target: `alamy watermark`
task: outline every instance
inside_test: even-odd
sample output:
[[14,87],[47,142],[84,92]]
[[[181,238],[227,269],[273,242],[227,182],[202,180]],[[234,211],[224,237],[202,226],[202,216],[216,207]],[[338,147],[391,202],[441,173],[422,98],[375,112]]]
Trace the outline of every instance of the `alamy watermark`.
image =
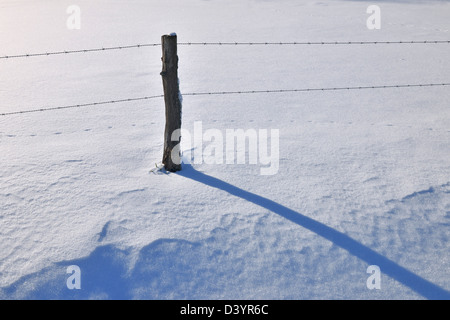
[[[170,140],[179,142],[172,152],[172,161],[177,164],[185,163],[190,164],[237,164],[260,165],[260,175],[274,175],[278,173],[279,167],[279,129],[246,129],[227,129],[224,131],[217,129],[208,129],[203,132],[203,125],[201,121],[196,121],[192,132],[186,129],[179,129],[174,131]],[[180,159],[180,152],[182,155]]]
[[375,290],[373,289],[380,290],[381,288],[381,270],[379,266],[375,265],[372,265],[367,268],[366,272],[370,275],[366,281],[366,285],[369,290]]
[[371,14],[368,18],[366,22],[366,25],[369,30],[380,30],[381,28],[381,10],[379,6],[375,5],[371,5],[367,8],[366,12],[367,14]]
[[72,265],[68,267],[67,266],[66,273],[71,275],[66,279],[66,285],[69,290],[80,290],[81,288],[81,270],[79,266],[75,265]]
[[80,30],[81,28],[81,10],[79,6],[75,5],[70,5],[66,10],[66,12],[69,16],[66,21],[66,25],[69,30]]

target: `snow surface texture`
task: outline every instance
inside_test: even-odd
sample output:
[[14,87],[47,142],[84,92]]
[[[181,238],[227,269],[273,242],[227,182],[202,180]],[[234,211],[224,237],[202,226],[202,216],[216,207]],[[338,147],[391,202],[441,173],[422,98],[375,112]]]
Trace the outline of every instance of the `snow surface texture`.
[[[181,173],[149,172],[161,161],[164,124],[163,100],[154,100],[0,117],[0,299],[448,299],[450,287],[450,127],[449,88],[427,88],[221,96],[183,97],[183,127],[192,131],[194,121],[201,120],[205,129],[280,129],[280,169],[275,176],[260,176],[258,165],[186,165]],[[450,40],[449,1],[380,1],[382,13],[382,30],[368,30],[366,25],[368,1],[178,1],[75,1],[81,9],[81,30],[66,29],[67,8],[73,1],[50,1],[0,0],[0,56],[26,53],[91,48],[143,43],[159,43],[161,35],[176,31],[180,42],[217,42]],[[449,82],[448,45],[376,45],[372,46],[351,46],[179,47],[181,92],[198,92]],[[162,94],[160,47],[0,61],[0,112],[5,112]],[[369,290],[366,285],[368,265],[378,265],[381,270],[381,290]],[[66,268],[77,264],[81,271],[81,290],[68,290]]]

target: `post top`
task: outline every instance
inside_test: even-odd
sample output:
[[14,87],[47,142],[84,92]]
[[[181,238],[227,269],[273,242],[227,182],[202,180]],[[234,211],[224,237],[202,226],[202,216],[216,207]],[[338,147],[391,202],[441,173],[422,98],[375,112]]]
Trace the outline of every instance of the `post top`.
[[162,35],[162,37],[160,38],[165,39],[163,38],[168,39],[177,39],[177,34],[175,33],[172,33],[168,34]]

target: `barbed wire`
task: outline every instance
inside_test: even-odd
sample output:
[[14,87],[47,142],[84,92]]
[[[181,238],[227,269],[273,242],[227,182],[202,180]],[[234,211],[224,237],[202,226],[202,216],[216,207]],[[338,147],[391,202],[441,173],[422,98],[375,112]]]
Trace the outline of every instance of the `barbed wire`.
[[161,44],[155,43],[148,43],[146,44],[140,44],[123,46],[107,47],[95,48],[89,49],[67,50],[62,51],[46,52],[36,53],[22,54],[12,55],[0,56],[0,59],[5,59],[24,58],[42,56],[60,55],[65,54],[83,53],[96,52],[116,50],[129,49],[135,48],[154,47],[161,46]]
[[89,103],[61,106],[55,107],[41,108],[28,110],[0,113],[0,116],[5,116],[21,114],[34,113],[38,112],[51,111],[67,109],[87,107],[97,106],[109,104],[123,103],[126,102],[138,101],[154,99],[159,98],[163,98],[165,95],[155,95],[153,96],[148,96],[135,98],[131,98],[115,100],[106,101]]
[[219,95],[242,94],[275,93],[290,93],[301,92],[324,91],[329,91],[352,90],[377,89],[402,88],[424,87],[445,86],[450,86],[450,83],[431,83],[427,84],[410,84],[388,85],[361,86],[343,87],[314,88],[290,89],[261,90],[234,91],[225,91],[209,92],[187,93],[181,94],[184,96],[191,96],[214,95]]
[[[181,42],[177,44],[180,46],[262,46],[283,45],[287,46],[296,45],[369,45],[392,44],[450,44],[450,40],[425,40],[421,41],[338,41],[304,42]],[[141,44],[107,47],[84,49],[47,52],[19,54],[0,56],[0,60],[20,58],[25,58],[43,56],[48,56],[68,54],[83,53],[98,52],[116,50],[151,47],[160,47],[162,43],[146,43]]]
[[[408,88],[423,87],[437,87],[450,86],[450,83],[430,83],[426,84],[408,84],[386,85],[361,86],[339,87],[317,88],[286,89],[260,90],[230,91],[194,92],[182,93],[182,97],[189,96],[201,96],[224,95],[247,94],[291,93],[321,91],[321,92],[330,91],[343,91],[358,90],[381,89]],[[66,109],[97,106],[101,105],[121,103],[154,99],[159,98],[164,98],[164,95],[152,95],[154,96],[149,96],[106,101],[80,104],[54,107],[45,108],[39,108],[27,110],[0,113],[0,116],[6,116],[39,112],[61,110]]]
[[338,41],[304,42],[184,42],[178,43],[178,45],[185,46],[225,46],[237,46],[241,45],[243,46],[248,45],[246,46],[273,45],[366,45],[389,44],[449,44],[450,40],[425,40],[421,41]]

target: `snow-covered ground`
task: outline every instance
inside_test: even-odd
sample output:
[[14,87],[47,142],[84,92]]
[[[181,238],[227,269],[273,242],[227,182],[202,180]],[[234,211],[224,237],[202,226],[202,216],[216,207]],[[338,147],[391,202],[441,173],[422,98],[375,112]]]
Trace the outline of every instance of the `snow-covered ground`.
[[[194,164],[173,175],[152,169],[161,161],[164,125],[164,103],[162,99],[0,117],[0,299],[398,299],[449,298],[450,284],[450,87],[183,97],[183,128],[193,131],[195,121],[202,121],[203,129],[279,129],[279,169],[276,175],[262,176],[259,165]],[[179,42],[375,41],[450,40],[450,3],[446,1],[278,1],[246,0],[214,1],[0,0],[0,56],[28,53],[81,49],[160,42],[161,35],[177,31]],[[450,82],[449,44],[395,45],[287,46],[179,46],[181,92],[196,92],[306,88]],[[136,49],[0,60],[0,113],[162,94],[160,46]],[[369,30],[366,25],[368,5],[377,4],[381,7],[381,30]],[[67,6],[75,4],[81,8],[81,30],[67,30]],[[66,285],[68,265],[81,267],[81,290],[69,290]],[[381,271],[380,289],[368,290],[368,266],[377,264]]]

